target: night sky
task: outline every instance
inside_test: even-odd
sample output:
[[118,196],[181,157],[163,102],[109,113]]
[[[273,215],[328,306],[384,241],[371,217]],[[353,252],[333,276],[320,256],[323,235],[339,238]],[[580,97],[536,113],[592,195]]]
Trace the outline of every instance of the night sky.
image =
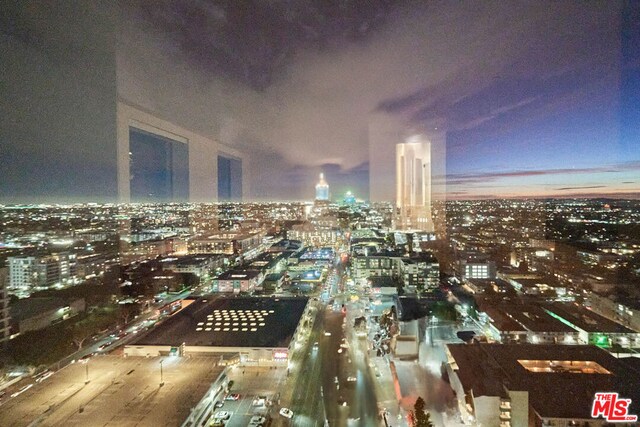
[[[178,121],[191,129],[215,136],[226,144],[258,154],[259,161],[253,161],[249,199],[310,199],[318,171],[325,170],[334,197],[349,189],[365,199],[368,194],[368,128],[379,114],[391,116],[418,130],[435,120],[447,129],[446,172],[448,198],[596,195],[638,196],[640,177],[640,18],[638,2],[497,2],[333,1],[139,1],[122,3],[116,12],[117,78],[118,98]],[[19,37],[23,43],[41,43],[32,35],[43,23],[7,28],[5,20],[3,38]],[[15,143],[4,138],[3,149]],[[91,22],[82,28],[91,33]]]

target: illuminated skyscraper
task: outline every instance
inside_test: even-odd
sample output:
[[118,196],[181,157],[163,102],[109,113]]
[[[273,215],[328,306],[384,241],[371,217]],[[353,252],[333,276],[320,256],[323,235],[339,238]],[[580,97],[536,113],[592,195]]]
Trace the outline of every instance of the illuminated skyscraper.
[[329,186],[324,177],[324,173],[320,173],[319,182],[316,184],[315,189],[316,196],[315,199],[317,201],[329,201]]
[[410,136],[405,143],[396,145],[396,205],[397,211],[395,221],[395,228],[402,230],[411,230],[432,232],[434,228],[431,213],[431,143],[421,135]]

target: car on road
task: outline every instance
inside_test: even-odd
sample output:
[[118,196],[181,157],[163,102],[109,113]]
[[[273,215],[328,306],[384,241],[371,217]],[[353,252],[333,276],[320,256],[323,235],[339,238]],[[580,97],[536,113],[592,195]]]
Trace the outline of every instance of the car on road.
[[319,344],[318,342],[314,342],[313,346],[313,350],[317,350],[319,348]]
[[212,427],[224,427],[225,423],[224,420],[218,419],[214,419],[210,422],[209,426]]
[[238,393],[234,393],[227,395],[225,398],[225,400],[231,401],[235,401],[239,400],[240,396]]
[[78,360],[79,364],[80,363],[86,364],[93,355],[94,354],[87,354]]
[[214,415],[214,419],[223,420],[227,420],[230,418],[231,414],[227,411],[219,411]]
[[266,425],[267,421],[268,420],[264,417],[259,415],[254,415],[250,420],[248,427],[258,427]]
[[224,406],[224,402],[222,401],[218,401],[214,403],[214,408],[218,409],[219,408],[223,407]]
[[11,395],[12,398],[17,396],[21,394],[26,391],[32,387],[33,387],[33,384],[29,384],[24,386],[17,391],[12,394]]
[[291,418],[294,416],[293,411],[287,408],[281,408],[279,412],[280,415],[286,418],[292,419]]
[[266,396],[258,396],[252,401],[252,405],[255,406],[264,406],[266,402]]
[[37,375],[35,378],[36,383],[39,383],[45,380],[54,374],[52,373],[54,372],[47,370]]
[[353,376],[349,376],[348,378],[347,376],[347,381],[350,382],[356,382],[357,380],[357,378]]
[[109,341],[109,342],[103,344],[98,347],[98,350],[102,350],[101,351],[110,346],[113,344],[113,341]]

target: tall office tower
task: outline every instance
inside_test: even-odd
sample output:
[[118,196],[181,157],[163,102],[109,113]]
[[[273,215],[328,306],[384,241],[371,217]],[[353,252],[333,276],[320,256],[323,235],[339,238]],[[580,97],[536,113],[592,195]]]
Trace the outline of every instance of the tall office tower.
[[315,201],[329,201],[329,186],[324,177],[324,173],[320,173],[319,182],[316,184],[315,189],[316,194]]
[[429,232],[433,232],[434,228],[431,213],[431,144],[423,135],[415,135],[410,137],[404,143],[396,145],[396,208],[395,227],[400,230],[411,230]]

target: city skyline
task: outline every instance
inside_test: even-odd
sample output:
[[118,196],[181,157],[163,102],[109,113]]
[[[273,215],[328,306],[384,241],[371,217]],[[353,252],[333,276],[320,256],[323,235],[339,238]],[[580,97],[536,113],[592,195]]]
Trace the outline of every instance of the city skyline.
[[386,0],[4,0],[0,5],[0,426],[281,427],[577,427],[636,426],[640,413],[640,0],[440,1]]

